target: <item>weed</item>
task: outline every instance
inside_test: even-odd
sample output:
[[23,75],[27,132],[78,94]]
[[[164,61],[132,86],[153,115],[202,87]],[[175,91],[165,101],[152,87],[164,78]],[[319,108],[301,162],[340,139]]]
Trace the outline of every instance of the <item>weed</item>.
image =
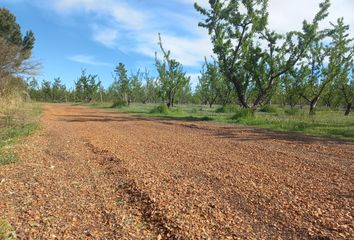
[[15,240],[17,239],[15,230],[14,229],[10,223],[5,219],[4,218],[0,218],[0,239],[7,240]]
[[0,166],[2,165],[6,165],[13,164],[17,162],[17,158],[15,154],[11,153],[4,153],[0,152]]

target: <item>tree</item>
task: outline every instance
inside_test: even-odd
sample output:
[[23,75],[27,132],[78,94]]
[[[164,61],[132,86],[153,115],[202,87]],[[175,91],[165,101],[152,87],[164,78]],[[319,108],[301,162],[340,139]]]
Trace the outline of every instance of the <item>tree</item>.
[[[213,50],[217,57],[222,72],[226,79],[234,85],[237,95],[239,103],[245,108],[251,108],[255,109],[259,106],[270,101],[272,91],[274,86],[277,85],[279,77],[291,70],[294,66],[303,56],[303,55],[316,36],[318,28],[318,23],[328,15],[328,9],[330,5],[329,0],[326,0],[320,4],[320,10],[311,23],[304,21],[302,32],[289,32],[284,35],[278,34],[268,28],[268,0],[228,0],[224,1],[218,0],[209,0],[210,9],[205,9],[195,3],[195,9],[207,18],[198,25],[208,29],[213,45]],[[252,91],[252,98],[247,97]]]
[[174,105],[176,94],[180,91],[187,85],[189,84],[190,78],[186,77],[186,73],[184,72],[181,64],[176,60],[171,58],[171,52],[164,49],[162,43],[161,36],[159,33],[159,45],[163,55],[163,60],[159,60],[157,57],[157,54],[155,54],[155,63],[157,70],[159,76],[157,81],[160,89],[160,95],[163,101],[165,101],[168,108],[173,107]]
[[123,101],[125,104],[130,105],[131,99],[130,79],[129,79],[127,75],[127,71],[124,64],[120,62],[114,71],[116,75],[113,77],[115,78],[114,82],[111,87],[112,90],[119,101]]
[[101,83],[98,79],[98,76],[89,74],[89,75],[86,74],[86,70],[84,69],[81,74],[80,78],[75,82],[75,87],[76,101],[91,102],[96,94]]
[[309,113],[313,115],[320,98],[330,84],[334,83],[336,79],[346,79],[343,81],[348,81],[347,75],[349,74],[353,56],[353,48],[350,44],[352,40],[347,37],[350,36],[346,33],[350,27],[344,24],[343,19],[337,19],[337,25],[332,24],[333,28],[330,32],[330,37],[332,41],[327,45],[325,39],[326,35],[320,35],[315,39],[306,53],[306,57],[300,62],[300,67],[296,70],[297,80],[302,83],[302,90],[300,94],[308,103],[310,107]]
[[52,101],[52,90],[50,81],[46,80],[43,80],[41,84],[41,95],[42,101],[48,102]]
[[139,69],[135,74],[133,73],[131,74],[129,82],[129,92],[130,98],[132,102],[142,102],[142,74]]
[[6,8],[0,8],[0,79],[3,79],[6,75],[21,74],[35,74],[39,64],[27,61],[31,57],[31,53],[34,46],[35,39],[34,35],[32,31],[28,31],[24,37],[22,36],[21,29],[19,25],[16,21],[16,17]]
[[52,86],[52,101],[55,102],[63,102],[67,100],[67,94],[66,96],[67,90],[66,92],[66,87],[62,82],[60,78],[58,77],[59,78],[55,78],[53,83]]
[[348,116],[354,106],[354,82],[353,78],[354,74],[354,47],[353,45],[354,39],[349,38],[349,25],[344,25],[343,17],[337,20],[337,25],[333,25],[336,29],[335,33],[333,36],[333,49],[332,58],[334,58],[332,65],[335,65],[331,68],[335,69],[331,71],[337,72],[337,74],[334,78],[335,85],[338,85],[338,88],[342,94],[346,109],[345,116]]
[[159,90],[156,82],[154,78],[150,76],[148,71],[146,69],[143,75],[143,76],[145,83],[142,87],[142,93],[141,99],[143,104],[148,103],[146,102],[155,103],[159,100]]

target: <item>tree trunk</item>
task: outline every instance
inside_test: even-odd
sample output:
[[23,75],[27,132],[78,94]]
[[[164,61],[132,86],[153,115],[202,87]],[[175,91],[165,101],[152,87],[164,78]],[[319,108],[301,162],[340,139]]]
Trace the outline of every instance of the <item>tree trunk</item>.
[[232,83],[233,81],[236,91],[239,102],[241,105],[241,106],[245,108],[249,108],[249,107],[246,100],[244,92],[241,85],[237,80],[233,80]]
[[314,115],[315,114],[315,110],[318,100],[314,100],[316,101],[311,101],[310,104],[310,108],[309,113],[310,115]]
[[350,114],[352,107],[352,103],[348,103],[346,109],[345,114],[343,115],[348,116]]

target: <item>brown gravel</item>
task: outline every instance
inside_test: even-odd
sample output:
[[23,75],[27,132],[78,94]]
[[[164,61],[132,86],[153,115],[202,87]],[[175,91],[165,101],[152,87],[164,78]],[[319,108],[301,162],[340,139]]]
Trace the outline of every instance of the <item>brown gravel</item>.
[[42,120],[42,130],[27,139],[15,149],[21,161],[14,165],[0,166],[0,216],[6,216],[15,227],[19,239],[354,239],[353,188],[354,146],[353,142],[337,141],[300,135],[280,133],[228,125],[145,118],[67,105],[46,105]]

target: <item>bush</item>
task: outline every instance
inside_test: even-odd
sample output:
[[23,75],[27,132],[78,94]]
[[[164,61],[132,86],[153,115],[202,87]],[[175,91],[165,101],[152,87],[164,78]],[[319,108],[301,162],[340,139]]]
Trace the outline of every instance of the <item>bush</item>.
[[170,112],[169,108],[165,105],[161,105],[157,106],[152,109],[151,109],[150,113],[157,114],[169,114]]
[[296,115],[297,113],[298,115],[299,110],[297,109],[285,109],[284,113],[287,115],[292,116]]
[[245,109],[240,109],[234,114],[236,115],[233,115],[231,119],[236,120],[244,119],[246,118],[250,118],[254,117],[254,110],[252,109],[248,109],[249,108]]
[[276,113],[278,112],[277,108],[274,107],[269,105],[264,105],[266,106],[262,106],[259,111],[261,112],[268,113]]
[[121,100],[118,100],[114,101],[111,107],[112,108],[121,108],[127,105],[125,101]]
[[236,105],[226,105],[221,107],[220,107],[215,110],[216,113],[234,113],[238,111],[239,109],[240,108]]

